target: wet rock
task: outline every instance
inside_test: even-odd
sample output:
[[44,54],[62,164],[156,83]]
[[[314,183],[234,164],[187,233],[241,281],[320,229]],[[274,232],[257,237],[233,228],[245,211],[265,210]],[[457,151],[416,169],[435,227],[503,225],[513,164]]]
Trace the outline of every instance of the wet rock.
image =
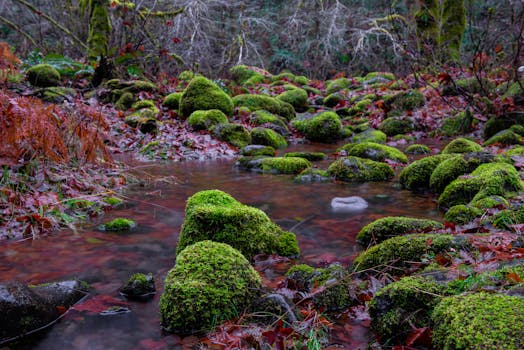
[[298,321],[297,315],[298,311],[292,305],[283,295],[275,293],[271,293],[261,297],[261,298],[253,307],[254,311],[257,313],[256,322],[261,322],[260,317],[262,317],[264,323],[271,323],[281,318],[282,317],[285,322],[291,324]]
[[131,276],[126,284],[119,292],[126,297],[131,298],[140,299],[144,299],[152,297],[156,291],[155,286],[155,282],[152,274],[150,273],[146,275],[142,273],[136,273]]
[[334,211],[341,212],[345,212],[358,211],[366,209],[368,205],[367,201],[360,197],[356,196],[352,196],[348,197],[337,197],[333,198],[331,202],[331,206]]

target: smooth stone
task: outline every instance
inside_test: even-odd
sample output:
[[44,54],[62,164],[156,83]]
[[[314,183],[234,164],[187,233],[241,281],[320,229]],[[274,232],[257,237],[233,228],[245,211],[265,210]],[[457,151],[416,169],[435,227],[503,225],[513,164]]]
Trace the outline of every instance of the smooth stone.
[[334,211],[346,212],[355,211],[365,210],[368,206],[368,202],[362,198],[357,196],[351,196],[349,197],[336,197],[331,200],[331,206]]

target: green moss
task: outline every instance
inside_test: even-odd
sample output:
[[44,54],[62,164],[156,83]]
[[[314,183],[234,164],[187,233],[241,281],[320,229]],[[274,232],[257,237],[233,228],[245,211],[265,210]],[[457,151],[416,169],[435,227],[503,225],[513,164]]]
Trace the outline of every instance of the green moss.
[[157,109],[155,104],[154,101],[150,100],[139,100],[132,105],[132,107],[134,110],[138,110],[146,108],[148,108],[152,110],[156,110],[158,114],[158,109]]
[[331,181],[331,177],[327,171],[325,170],[314,168],[308,168],[297,175],[294,179],[295,182],[303,183],[322,182],[326,182]]
[[442,150],[441,154],[463,153],[478,152],[482,151],[482,147],[475,142],[464,138],[457,138],[446,145],[444,149]]
[[215,133],[219,139],[228,143],[238,148],[242,148],[246,146],[251,143],[251,137],[249,132],[244,126],[237,124],[218,124],[215,128]]
[[200,111],[195,111],[191,114],[187,120],[188,124],[195,130],[209,130],[214,128],[218,124],[223,124],[228,123],[228,119],[226,115],[221,111],[217,109],[210,109],[212,110]]
[[294,80],[293,81],[297,84],[304,86],[308,85],[309,83],[309,79],[305,76],[295,76]]
[[186,71],[182,71],[178,76],[178,79],[181,81],[189,82],[190,81],[195,77],[195,73],[193,71],[189,70],[184,70]]
[[113,196],[111,197],[106,197],[101,200],[111,206],[115,207],[121,204],[124,201],[121,199]]
[[271,76],[268,72],[256,67],[249,66],[243,65],[237,65],[232,67],[229,71],[233,79],[237,84],[242,85],[248,85],[247,82],[251,80],[251,83],[254,83],[256,79],[261,81],[267,76]]
[[444,85],[442,91],[442,95],[446,96],[450,96],[459,95],[466,93],[473,94],[481,94],[483,95],[495,89],[494,83],[489,80],[484,78],[480,79],[476,77],[471,77],[457,80],[453,83],[451,83]]
[[326,86],[326,95],[329,95],[339,91],[343,89],[350,88],[354,88],[355,84],[350,80],[346,78],[341,78],[331,81],[329,81]]
[[132,127],[138,127],[142,133],[146,133],[155,132],[157,129],[156,111],[148,108],[144,108],[134,112],[129,115],[125,117],[125,123]]
[[310,161],[318,161],[323,160],[326,158],[326,154],[325,154],[321,152],[289,152],[285,154],[284,153],[284,157],[298,157],[306,159]]
[[253,113],[251,119],[251,123],[258,126],[262,125],[267,124],[273,125],[285,133],[289,132],[285,119],[269,112],[264,110],[258,110]]
[[387,135],[383,132],[378,130],[370,129],[367,130],[362,132],[354,135],[352,138],[352,143],[372,142],[376,143],[383,144],[385,143],[387,139]]
[[431,153],[431,151],[429,147],[425,145],[419,144],[413,144],[409,146],[408,146],[405,151],[406,154],[415,155],[427,155]]
[[523,137],[509,129],[507,129],[499,132],[494,135],[484,142],[484,146],[492,145],[496,144],[501,145],[519,145],[523,144]]
[[275,157],[273,158],[264,158],[260,160],[259,165],[259,170],[264,173],[283,174],[297,174],[310,167],[311,163],[307,160],[303,158],[295,157]]
[[48,64],[40,64],[30,67],[26,72],[26,78],[32,85],[40,87],[45,87],[56,86],[60,84],[61,78],[60,73],[52,66]]
[[400,119],[395,117],[391,117],[384,120],[379,126],[379,130],[383,131],[386,135],[391,136],[408,133],[413,131],[413,124],[411,120],[407,119]]
[[509,206],[509,202],[503,197],[495,195],[491,196],[490,196],[479,199],[470,203],[470,206],[483,210],[497,207],[501,207],[508,208]]
[[472,131],[471,124],[472,126],[473,118],[471,112],[467,111],[463,111],[454,116],[449,117],[444,119],[440,131],[443,135],[448,136],[454,136]]
[[211,81],[202,76],[198,76],[193,78],[181,95],[179,103],[180,105],[180,113],[182,117],[186,118],[195,111],[200,110],[204,110],[217,109],[223,112],[227,116],[233,115],[233,101],[223,90]]
[[39,91],[39,95],[40,93],[43,101],[54,103],[61,103],[68,99],[72,98],[77,94],[76,90],[72,88],[62,87],[47,87]]
[[401,92],[388,98],[384,98],[384,102],[387,107],[392,110],[403,111],[413,110],[420,107],[424,106],[425,102],[424,95],[416,90],[410,90],[405,92]]
[[459,178],[450,183],[439,197],[439,205],[450,208],[449,207],[460,204],[465,204],[492,195],[498,195],[506,197],[512,193],[522,191],[524,187],[518,172],[512,165],[505,163],[489,163],[481,165],[468,176]]
[[429,156],[413,162],[407,167],[403,169],[400,175],[400,182],[403,187],[410,190],[428,189],[431,175],[435,169],[442,161],[451,157],[451,155],[443,154],[441,155]]
[[135,227],[136,223],[132,220],[124,218],[116,218],[111,221],[107,222],[103,225],[101,227],[102,230],[107,231],[127,231]]
[[272,157],[274,156],[276,152],[274,148],[270,146],[256,145],[249,145],[241,149],[240,154],[247,157],[252,156],[250,157],[263,156],[268,156]]
[[238,316],[255,300],[260,296],[261,279],[240,252],[226,244],[206,240],[189,246],[177,255],[176,264],[169,272],[164,283],[165,287],[159,303],[162,326],[168,330],[180,332],[207,331],[222,321]]
[[277,96],[276,98],[284,102],[291,104],[297,112],[303,112],[307,110],[308,106],[308,95],[306,91],[300,88],[296,88],[291,90],[286,91]]
[[413,328],[422,328],[430,326],[431,314],[434,308],[442,299],[446,294],[445,285],[438,283],[432,279],[419,276],[405,277],[378,290],[374,297],[369,304],[369,312],[371,319],[371,329],[380,336],[381,343],[389,345],[393,345],[399,343],[404,343],[406,338],[411,332]]
[[302,133],[309,140],[317,142],[332,143],[339,139],[342,126],[340,119],[336,113],[332,112],[323,112],[314,116],[309,115],[299,118],[294,119],[292,123],[294,127]]
[[273,130],[266,128],[258,127],[251,130],[251,135],[252,143],[260,145],[270,146],[276,149],[287,148],[287,142],[285,138]]
[[439,163],[432,173],[430,178],[429,185],[431,190],[437,193],[441,193],[447,185],[460,176],[468,172],[472,171],[468,162],[460,155],[454,155],[447,159],[446,159]]
[[271,113],[276,114],[283,117],[287,120],[294,118],[295,112],[293,106],[288,103],[272,97],[266,95],[246,94],[234,96],[233,100],[235,107],[248,107],[252,111],[261,110],[265,110]]
[[485,139],[489,139],[492,136],[501,131],[509,128],[513,125],[524,125],[524,113],[518,111],[508,113],[496,118],[494,117],[490,118],[486,123],[484,129],[483,136]]
[[352,144],[347,144],[340,149],[344,150],[348,156],[353,156],[370,159],[375,161],[384,162],[388,160],[404,163],[408,162],[407,156],[396,148],[372,142],[364,142],[360,143]]
[[512,125],[510,128],[510,130],[517,134],[521,136],[524,136],[524,125]]
[[374,221],[361,229],[357,236],[357,241],[364,246],[379,243],[389,238],[401,235],[405,235],[411,233],[415,233],[426,232],[443,228],[442,224],[433,220],[404,217],[386,217]]
[[341,101],[345,100],[346,97],[338,92],[327,95],[324,99],[323,104],[327,107],[333,108],[334,107],[338,105]]
[[483,211],[475,207],[463,205],[456,205],[448,209],[445,215],[446,221],[457,224],[462,225],[469,223],[475,219],[483,214]]
[[393,237],[369,248],[363,252],[354,260],[355,271],[363,271],[373,269],[368,273],[387,272],[396,276],[405,274],[406,270],[413,268],[413,264],[420,265],[427,263],[430,258],[438,254],[458,249],[467,244],[462,238],[456,236],[441,234],[413,234]]
[[133,104],[135,100],[134,95],[130,92],[126,92],[122,94],[121,94],[117,101],[116,100],[115,107],[116,109],[124,111],[130,108]]
[[465,349],[524,349],[524,315],[521,311],[524,307],[524,298],[520,296],[511,296],[481,292],[444,298],[435,308],[431,318],[434,326],[432,340],[435,349],[454,349],[458,350]]
[[244,205],[228,194],[217,190],[200,191],[188,199],[185,211],[186,217],[182,227],[177,248],[178,254],[186,247],[196,242],[209,239],[214,241],[226,243],[237,249],[250,259],[257,254],[263,253],[268,254],[277,253],[283,256],[295,256],[299,254],[299,250],[295,235],[285,231],[271,221],[264,212],[256,208]]
[[512,209],[502,210],[489,219],[495,227],[506,230],[511,230],[511,226],[520,224],[524,223],[524,206],[517,209]]
[[361,182],[384,181],[388,180],[394,176],[394,172],[387,164],[357,157],[347,157],[338,160],[332,163],[326,171],[337,180],[349,182]]
[[394,81],[396,79],[394,74],[389,72],[370,72],[365,76],[363,77],[363,81],[367,81],[378,78],[390,81]]
[[152,273],[145,274],[141,273],[134,273],[129,279],[124,287],[119,291],[127,297],[144,297],[148,294],[152,296],[155,292],[155,282]]
[[90,8],[90,13],[89,30],[87,42],[88,50],[88,57],[90,61],[96,61],[98,58],[107,56],[108,54],[110,34],[112,29],[106,0],[89,0]]

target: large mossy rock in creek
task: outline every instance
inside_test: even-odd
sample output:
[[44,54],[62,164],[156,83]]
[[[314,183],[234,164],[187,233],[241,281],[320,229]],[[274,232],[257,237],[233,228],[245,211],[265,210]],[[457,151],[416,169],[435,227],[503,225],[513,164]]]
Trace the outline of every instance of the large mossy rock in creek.
[[430,156],[415,161],[405,168],[402,171],[400,175],[400,183],[403,188],[411,190],[421,190],[429,188],[431,175],[437,166],[443,161],[453,156],[445,153],[440,155]]
[[463,138],[457,138],[446,145],[444,149],[442,150],[442,154],[465,153],[478,152],[482,151],[482,146],[473,141]]
[[260,127],[256,127],[251,130],[251,139],[253,144],[261,145],[270,146],[276,149],[286,148],[288,144],[285,138],[281,135],[271,129]]
[[295,88],[284,92],[277,96],[276,98],[284,102],[291,104],[297,112],[303,112],[307,110],[308,106],[308,96],[307,92],[303,89],[299,88]]
[[380,124],[378,128],[382,131],[389,136],[393,136],[401,134],[405,134],[413,131],[413,123],[411,120],[392,117],[386,119]]
[[217,190],[205,190],[195,194],[188,199],[185,211],[186,216],[180,234],[177,249],[178,254],[186,247],[196,242],[210,240],[226,243],[237,249],[250,260],[254,255],[262,253],[271,254],[276,253],[283,256],[295,256],[300,254],[295,234],[283,230],[269,219],[267,215],[260,209],[245,205],[239,202],[227,193]]
[[383,132],[379,130],[372,129],[368,129],[360,133],[356,134],[351,138],[351,142],[353,143],[372,142],[381,144],[385,144],[387,139],[387,135]]
[[239,251],[226,244],[205,240],[189,246],[178,253],[175,266],[169,271],[165,281],[165,287],[159,303],[162,326],[168,330],[185,333],[204,331],[208,331],[221,322],[238,316],[260,296],[261,281],[260,277],[247,260]]
[[243,125],[230,123],[226,123],[224,124],[217,124],[214,129],[214,133],[218,139],[238,148],[242,148],[245,147],[251,143],[251,137],[250,133]]
[[230,96],[214,83],[203,76],[198,76],[193,78],[185,89],[180,97],[179,106],[180,115],[184,118],[189,117],[194,111],[201,110],[207,110],[216,109],[222,111],[227,116],[233,115],[233,102]]
[[391,179],[394,175],[393,169],[386,164],[367,159],[351,156],[337,160],[330,165],[327,170],[330,176],[332,176],[337,180],[348,182],[362,182],[385,181]]
[[484,292],[467,294],[444,298],[435,308],[432,314],[433,327],[432,342],[434,349],[454,349],[458,350],[477,349],[497,350],[504,349],[524,349],[524,298],[520,296],[510,296],[502,294],[495,294]]
[[0,343],[8,339],[20,336],[45,326],[56,320],[60,315],[57,306],[62,306],[67,308],[71,306],[86,294],[80,290],[80,282],[74,281],[66,281],[64,282],[52,283],[36,286],[29,287],[17,282],[9,282],[0,284],[0,331]]
[[40,87],[48,87],[55,86],[59,85],[61,80],[61,76],[59,72],[52,66],[48,64],[38,64],[27,69],[26,74],[27,79],[32,85]]
[[470,174],[452,181],[443,191],[438,200],[440,206],[447,208],[461,204],[467,204],[471,201],[476,201],[486,197],[496,195],[506,197],[524,190],[524,184],[521,180],[518,172],[512,165],[505,163],[489,163],[481,165]]
[[311,163],[307,159],[299,157],[241,157],[236,164],[240,169],[267,174],[298,174],[311,167]]
[[265,110],[269,112],[280,116],[286,118],[286,120],[292,120],[295,116],[295,111],[292,105],[276,98],[265,95],[246,94],[234,96],[233,100],[235,107],[247,107],[250,111]]
[[227,124],[228,120],[227,116],[221,111],[216,109],[210,109],[212,110],[201,111],[203,110],[195,111],[191,114],[187,120],[188,124],[196,130],[209,130],[214,129],[215,126],[219,124]]
[[347,155],[370,159],[376,161],[383,162],[387,160],[403,163],[407,163],[408,159],[406,155],[401,151],[393,147],[372,142],[364,142],[360,143],[343,145],[342,150],[346,151]]
[[405,217],[385,217],[374,221],[361,229],[357,236],[357,241],[361,244],[365,246],[372,244],[376,244],[393,237],[413,233],[427,232],[443,228],[442,224],[434,220]]
[[340,139],[342,125],[339,116],[333,112],[323,112],[316,115],[309,115],[307,114],[297,118],[292,122],[293,126],[303,134],[308,140],[323,143],[332,143]]

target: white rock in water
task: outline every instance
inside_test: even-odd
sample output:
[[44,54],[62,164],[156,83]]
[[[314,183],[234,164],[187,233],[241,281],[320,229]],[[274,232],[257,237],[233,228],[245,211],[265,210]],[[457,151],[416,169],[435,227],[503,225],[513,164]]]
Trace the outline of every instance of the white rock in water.
[[368,205],[367,201],[360,197],[356,196],[349,197],[336,197],[332,199],[331,204],[332,209],[336,211],[357,211],[367,209]]

